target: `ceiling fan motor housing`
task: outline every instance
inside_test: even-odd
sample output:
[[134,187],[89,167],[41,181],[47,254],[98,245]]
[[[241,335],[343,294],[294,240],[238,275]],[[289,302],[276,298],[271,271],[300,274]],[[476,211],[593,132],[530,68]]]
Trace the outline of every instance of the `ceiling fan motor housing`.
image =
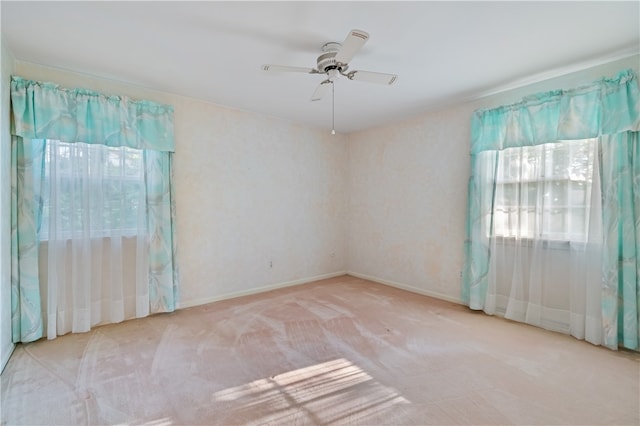
[[324,45],[322,49],[324,53],[320,55],[317,59],[317,70],[322,73],[324,73],[334,69],[338,69],[341,71],[345,71],[349,67],[344,64],[339,65],[335,58],[342,45],[336,42],[329,42]]

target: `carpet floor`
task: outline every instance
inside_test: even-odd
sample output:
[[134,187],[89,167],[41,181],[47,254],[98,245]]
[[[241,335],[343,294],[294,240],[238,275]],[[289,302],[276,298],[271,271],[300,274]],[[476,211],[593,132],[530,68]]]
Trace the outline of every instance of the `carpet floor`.
[[364,424],[371,425],[484,424],[625,424],[640,424],[640,354],[624,351],[613,352],[563,335],[475,312],[463,307],[349,276],[345,276],[96,328],[87,332],[17,346],[1,377],[1,424],[137,424],[152,425],[221,424]]

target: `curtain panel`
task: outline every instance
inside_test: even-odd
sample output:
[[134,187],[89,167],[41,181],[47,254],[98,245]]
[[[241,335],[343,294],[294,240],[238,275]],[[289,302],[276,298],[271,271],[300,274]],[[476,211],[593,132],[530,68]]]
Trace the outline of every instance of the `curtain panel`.
[[603,239],[604,251],[602,281],[603,285],[602,300],[604,345],[610,348],[616,348],[620,345],[630,349],[639,349],[640,327],[640,169],[640,133],[636,131],[603,136],[601,159],[603,220]]
[[640,93],[637,76],[633,70],[625,70],[612,78],[604,78],[593,83],[576,89],[551,91],[524,98],[521,102],[492,109],[476,111],[472,117],[471,132],[471,176],[469,182],[462,298],[473,309],[481,309],[493,314],[492,298],[488,296],[495,286],[495,236],[492,212],[496,203],[496,177],[499,169],[498,154],[506,149],[527,147],[572,140],[597,139],[597,167],[594,193],[600,198],[601,216],[596,218],[602,234],[595,243],[601,248],[601,271],[598,275],[601,320],[599,337],[593,342],[615,349],[620,345],[638,350],[640,292],[639,288],[640,202],[640,152],[638,137],[640,129]]
[[79,142],[115,147],[125,147],[143,150],[143,162],[147,247],[148,268],[144,293],[149,294],[143,306],[136,306],[136,316],[143,316],[149,313],[174,311],[176,302],[178,278],[176,259],[175,216],[175,203],[172,182],[172,158],[175,147],[173,132],[173,107],[148,101],[134,101],[125,97],[109,96],[83,89],[66,89],[54,84],[32,81],[13,76],[11,82],[11,258],[12,337],[14,342],[27,342],[39,339],[43,334],[42,305],[38,270],[46,139],[75,143]]

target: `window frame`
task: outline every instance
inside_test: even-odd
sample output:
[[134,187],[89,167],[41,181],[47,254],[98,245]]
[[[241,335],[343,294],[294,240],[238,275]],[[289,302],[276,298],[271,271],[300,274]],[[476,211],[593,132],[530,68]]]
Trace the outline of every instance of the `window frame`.
[[[82,142],[66,142],[58,140],[45,139],[43,168],[41,187],[42,210],[38,238],[41,243],[50,241],[49,226],[49,213],[50,205],[47,194],[51,180],[50,166],[51,158],[54,153],[54,146],[51,142],[65,145],[57,147],[63,149],[76,144],[85,144],[91,149],[116,150],[120,151],[120,163],[126,162],[125,155],[135,155],[139,158],[133,160],[138,161],[136,174],[122,174],[118,176],[92,175],[89,170],[89,177],[84,181],[91,185],[104,186],[106,181],[117,182],[120,187],[124,184],[133,182],[140,184],[138,199],[142,204],[138,203],[135,209],[146,208],[144,182],[144,150],[122,146],[114,147],[86,144]],[[104,239],[113,237],[114,233],[126,238],[145,236],[147,232],[146,227],[134,226],[115,227],[111,226],[104,226],[108,221],[103,220],[101,228],[90,230],[90,239]],[[64,240],[72,240],[74,234],[72,230],[61,230],[58,235]],[[58,175],[57,179],[72,182],[78,178],[70,173],[63,173]],[[102,168],[109,158],[105,156]],[[70,149],[68,157],[73,156]],[[146,222],[146,214],[143,218]],[[138,232],[141,227],[142,232]]]
[[[591,205],[591,195],[595,162],[595,149],[597,145],[597,138],[555,141],[547,144],[509,148],[501,151],[497,151],[492,210],[489,215],[491,222],[486,231],[489,238],[497,241],[514,244],[518,241],[529,241],[530,246],[535,242],[542,243],[545,248],[564,249],[574,246],[581,247],[587,243],[588,235],[589,211],[584,219],[581,233],[574,232],[572,225],[572,211],[580,208],[589,210]],[[568,147],[570,153],[567,159],[567,170],[564,177],[547,173],[547,160],[545,151],[540,162],[543,166],[542,172],[538,178],[522,178],[522,165],[518,169],[519,177],[504,177],[504,171],[508,166],[503,163],[506,157],[518,157],[520,161],[525,157],[521,150],[544,150],[551,146],[557,146],[564,143],[582,143],[591,158],[587,160],[587,168],[583,174],[583,178],[572,176],[569,169],[572,165],[573,158],[572,145]],[[540,226],[534,226],[536,235],[528,235],[522,232],[522,222],[518,221],[519,231],[514,224],[503,226],[508,232],[499,233],[496,228],[496,211],[503,211],[507,222],[511,213],[519,215],[526,209],[530,209],[536,220],[540,207],[540,198],[545,196],[545,190],[548,184],[555,182],[566,184],[566,197],[563,204],[551,205],[544,205],[543,209],[549,211],[555,209],[565,209],[564,218],[565,224],[561,232],[552,232],[547,228]],[[519,200],[520,185],[534,183],[537,199],[536,204],[529,207],[523,206]],[[497,204],[499,196],[505,193],[504,188],[508,185],[514,185],[518,194],[513,202]],[[575,183],[585,183],[583,203],[576,203],[571,187]],[[518,150],[521,154],[514,154]]]

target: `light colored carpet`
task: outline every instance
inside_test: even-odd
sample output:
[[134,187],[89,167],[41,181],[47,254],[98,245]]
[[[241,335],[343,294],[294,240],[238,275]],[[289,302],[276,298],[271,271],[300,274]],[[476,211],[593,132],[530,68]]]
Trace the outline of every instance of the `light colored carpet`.
[[558,334],[470,311],[466,308],[352,277],[346,276],[98,328],[92,331],[18,346],[1,377],[2,424],[136,424],[159,425],[190,424],[501,424],[640,424],[640,355],[629,352],[614,352]]

